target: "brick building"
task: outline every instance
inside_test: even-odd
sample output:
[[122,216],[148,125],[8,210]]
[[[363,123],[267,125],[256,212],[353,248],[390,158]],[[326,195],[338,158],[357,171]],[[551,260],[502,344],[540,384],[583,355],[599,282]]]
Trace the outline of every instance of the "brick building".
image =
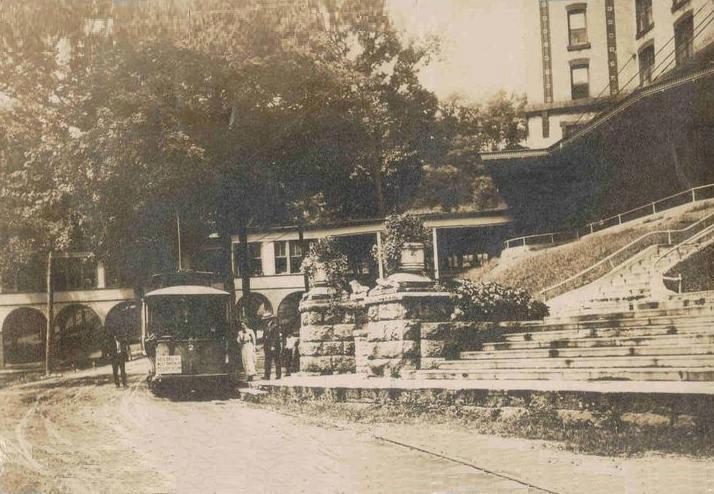
[[538,0],[530,3],[528,16],[532,21],[532,28],[525,33],[529,41],[527,94],[529,103],[527,111],[529,135],[527,143],[528,148],[545,148],[571,135],[600,112],[616,105],[623,96],[706,54],[714,41],[714,2],[710,0]]

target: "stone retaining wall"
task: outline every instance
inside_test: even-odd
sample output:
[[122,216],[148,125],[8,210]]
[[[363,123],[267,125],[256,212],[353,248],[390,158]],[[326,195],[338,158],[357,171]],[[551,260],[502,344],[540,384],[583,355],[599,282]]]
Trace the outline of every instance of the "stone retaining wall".
[[327,292],[319,294],[308,292],[301,303],[300,368],[301,372],[322,374],[357,373],[373,376],[406,377],[415,370],[434,368],[444,360],[457,358],[459,351],[479,349],[480,339],[492,333],[494,325],[490,323],[449,321],[453,308],[451,296],[444,292],[430,291],[387,291],[374,290],[369,296],[361,300],[341,301],[327,296]]
[[508,412],[525,415],[556,413],[567,422],[607,418],[619,419],[643,425],[668,426],[706,425],[714,422],[714,395],[697,393],[681,394],[621,392],[563,391],[468,389],[437,389],[429,388],[417,389],[393,387],[389,388],[371,387],[332,387],[316,385],[301,385],[285,386],[278,382],[259,386],[261,389],[280,399],[291,401],[317,400],[350,403],[386,404],[391,402],[418,410],[428,406],[434,409],[433,413],[448,413],[448,407],[458,407],[462,410],[478,410],[491,411],[494,419],[502,416]]

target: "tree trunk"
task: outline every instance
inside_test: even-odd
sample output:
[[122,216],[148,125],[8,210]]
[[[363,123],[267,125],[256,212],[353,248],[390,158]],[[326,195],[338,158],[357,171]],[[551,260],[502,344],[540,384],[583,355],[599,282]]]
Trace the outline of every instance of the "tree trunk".
[[386,214],[383,177],[381,167],[381,160],[380,158],[381,154],[377,139],[373,136],[372,141],[372,172],[375,185],[375,192],[376,196],[378,213],[380,217],[384,217]]
[[244,301],[243,307],[245,312],[243,316],[247,319],[251,327],[255,327],[256,319],[255,309],[253,306],[251,298],[250,281],[251,274],[250,271],[247,228],[244,223],[239,226],[239,268],[241,276],[241,282],[242,298]]
[[51,352],[52,344],[51,344],[53,328],[54,297],[53,276],[53,266],[52,251],[49,250],[47,264],[47,316],[47,322],[45,342],[45,375],[49,376],[51,372]]
[[386,214],[386,210],[384,194],[383,178],[382,176],[380,164],[378,159],[375,159],[375,163],[373,168],[373,172],[375,184],[375,189],[377,201],[377,205],[378,213],[380,217],[384,217]]
[[230,294],[231,308],[231,323],[230,331],[237,330],[235,326],[236,312],[236,306],[235,275],[233,271],[232,244],[231,234],[226,227],[222,227],[219,233],[221,245],[221,273],[223,277],[224,290]]

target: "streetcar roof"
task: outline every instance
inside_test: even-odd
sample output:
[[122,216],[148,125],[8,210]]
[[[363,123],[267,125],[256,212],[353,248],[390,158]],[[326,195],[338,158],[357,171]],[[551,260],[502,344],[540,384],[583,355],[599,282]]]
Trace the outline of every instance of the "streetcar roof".
[[215,296],[229,296],[229,293],[212,287],[196,285],[180,285],[178,286],[172,286],[151,291],[145,294],[144,298],[160,296],[183,296],[192,295]]

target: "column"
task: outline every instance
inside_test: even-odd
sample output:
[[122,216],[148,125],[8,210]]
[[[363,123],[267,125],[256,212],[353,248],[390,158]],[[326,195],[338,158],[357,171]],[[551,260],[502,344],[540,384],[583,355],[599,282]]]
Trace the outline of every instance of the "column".
[[106,288],[106,277],[105,266],[100,260],[97,264],[97,288],[102,289]]
[[[384,269],[382,260],[381,257],[378,263],[378,272],[379,278],[384,278]],[[377,247],[380,252],[381,252],[382,246],[382,241],[381,232],[378,231],[376,234],[377,238]]]
[[440,280],[439,263],[438,237],[437,229],[436,227],[432,229],[433,243],[433,252],[434,272],[434,276],[436,281]]

